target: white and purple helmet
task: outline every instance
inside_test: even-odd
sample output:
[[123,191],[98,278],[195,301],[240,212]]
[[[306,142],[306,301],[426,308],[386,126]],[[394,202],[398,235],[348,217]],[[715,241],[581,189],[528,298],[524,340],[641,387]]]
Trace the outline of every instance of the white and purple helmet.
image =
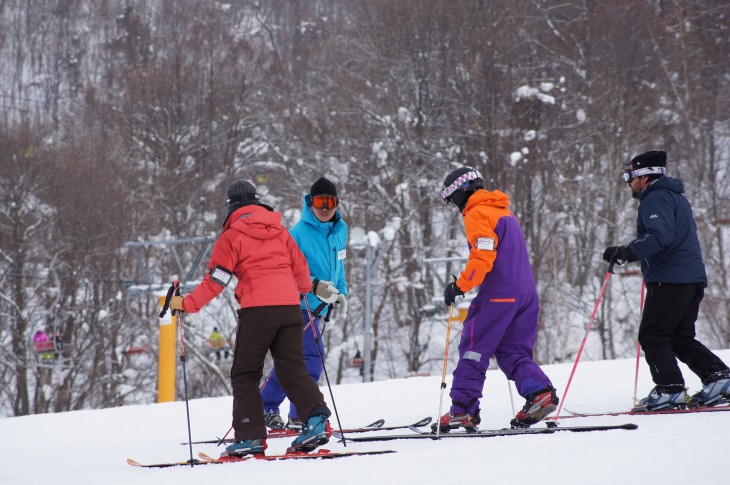
[[443,188],[440,193],[440,195],[444,203],[453,203],[462,211],[470,194],[480,188],[484,188],[482,175],[479,171],[472,167],[464,166],[453,171],[444,179]]

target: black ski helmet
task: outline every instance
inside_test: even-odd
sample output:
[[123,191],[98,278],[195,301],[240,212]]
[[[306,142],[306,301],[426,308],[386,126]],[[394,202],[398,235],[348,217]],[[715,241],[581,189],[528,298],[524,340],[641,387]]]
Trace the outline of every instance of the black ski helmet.
[[444,180],[443,190],[439,193],[444,203],[453,203],[462,212],[468,199],[474,191],[484,187],[482,176],[479,171],[472,167],[466,166],[457,169],[448,174]]

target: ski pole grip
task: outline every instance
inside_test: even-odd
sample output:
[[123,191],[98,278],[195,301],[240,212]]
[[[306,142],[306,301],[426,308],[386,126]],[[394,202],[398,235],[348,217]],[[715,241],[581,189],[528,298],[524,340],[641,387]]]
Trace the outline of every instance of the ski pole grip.
[[[175,296],[180,296],[180,281],[178,280],[173,281],[173,282],[171,287]],[[174,317],[178,312],[178,310],[173,309],[172,311],[171,309],[171,313]]]
[[612,259],[609,264],[608,271],[608,273],[614,274],[614,266],[616,262],[616,261]]
[[169,308],[169,304],[174,292],[175,288],[173,283],[168,290],[166,295],[162,309],[159,315],[159,318],[163,318]]
[[328,309],[324,320],[325,322],[329,322],[330,320],[330,316],[333,309],[333,304],[329,304],[328,307]]

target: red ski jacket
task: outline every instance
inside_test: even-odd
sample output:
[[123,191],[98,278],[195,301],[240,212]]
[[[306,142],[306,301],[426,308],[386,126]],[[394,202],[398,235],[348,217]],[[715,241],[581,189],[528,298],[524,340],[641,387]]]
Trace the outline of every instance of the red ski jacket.
[[242,308],[265,306],[300,305],[299,295],[310,291],[312,285],[306,259],[287,230],[281,223],[281,213],[272,211],[259,205],[248,205],[235,210],[227,220],[222,233],[214,245],[208,266],[209,272],[198,286],[185,297],[183,306],[186,313],[195,313],[221,292],[227,283],[226,278],[229,273],[239,279],[235,289],[235,298]]

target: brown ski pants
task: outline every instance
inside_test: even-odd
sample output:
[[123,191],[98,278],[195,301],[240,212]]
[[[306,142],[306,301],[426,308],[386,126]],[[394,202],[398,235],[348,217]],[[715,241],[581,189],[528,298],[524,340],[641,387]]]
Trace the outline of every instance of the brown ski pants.
[[278,378],[290,401],[296,406],[300,417],[306,418],[313,414],[330,414],[318,386],[307,372],[303,353],[302,314],[299,305],[242,308],[238,310],[238,324],[234,355],[231,371],[231,382],[233,393],[233,425],[236,441],[267,437],[262,400],[259,389],[266,354],[270,349]]

